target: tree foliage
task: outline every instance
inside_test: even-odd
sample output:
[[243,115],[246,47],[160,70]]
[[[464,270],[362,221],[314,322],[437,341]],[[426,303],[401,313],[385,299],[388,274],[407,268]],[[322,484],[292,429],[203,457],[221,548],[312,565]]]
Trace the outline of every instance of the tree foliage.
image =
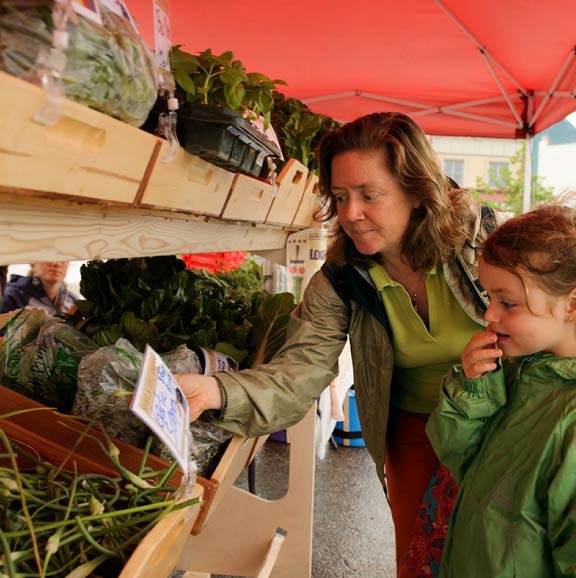
[[[506,167],[498,177],[500,187],[493,188],[481,177],[477,178],[476,187],[470,190],[471,194],[482,203],[507,212],[517,214],[522,213],[525,166],[524,168],[525,142],[511,159],[509,167]],[[553,187],[545,185],[542,177],[533,174],[531,184],[531,207],[554,198]],[[490,174],[491,179],[495,178],[496,174]]]

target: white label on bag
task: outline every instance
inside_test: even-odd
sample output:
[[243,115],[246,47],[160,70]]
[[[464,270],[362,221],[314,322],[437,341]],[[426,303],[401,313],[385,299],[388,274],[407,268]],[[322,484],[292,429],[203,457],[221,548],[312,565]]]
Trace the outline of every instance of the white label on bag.
[[217,372],[222,371],[226,371],[233,372],[238,370],[239,365],[234,359],[224,354],[214,350],[213,350],[200,347],[196,349],[203,358],[201,361],[203,365],[205,375],[212,375]]

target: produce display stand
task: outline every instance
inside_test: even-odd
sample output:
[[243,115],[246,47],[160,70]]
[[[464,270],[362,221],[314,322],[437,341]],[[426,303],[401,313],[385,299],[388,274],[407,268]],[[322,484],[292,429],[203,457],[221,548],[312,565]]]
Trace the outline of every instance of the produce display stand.
[[257,252],[284,248],[288,234],[312,224],[318,184],[309,178],[307,168],[291,158],[278,177],[278,187],[253,177],[228,172],[180,149],[172,163],[162,162],[168,146],[162,139],[64,98],[58,110],[61,118],[50,126],[34,120],[37,112],[45,106],[47,94],[40,88],[0,71],[0,210],[3,217],[3,241],[0,247],[0,262],[7,264],[27,263],[36,260],[84,260],[239,250]]
[[[22,410],[36,410],[11,416],[1,420],[0,427],[10,439],[25,447],[32,448],[39,459],[57,466],[64,463],[71,470],[101,474],[111,477],[118,477],[118,472],[92,437],[83,437],[79,432],[86,430],[86,424],[56,412],[10,389],[0,386],[0,414],[4,415]],[[125,566],[119,578],[165,578],[174,570],[186,541],[201,509],[204,488],[200,483],[196,483],[188,498],[198,498],[198,503],[171,513],[159,521],[140,543]],[[138,471],[143,455],[143,451],[119,440],[113,440],[119,451],[119,462],[130,471]],[[155,470],[161,470],[169,466],[167,462],[153,455],[148,455],[146,465]],[[88,433],[105,443],[105,437],[96,429],[91,428]],[[170,482],[177,488],[180,481],[180,475],[175,475]]]
[[[138,546],[124,567],[118,578],[163,578],[170,575],[176,567],[178,560],[199,510],[201,505],[197,504],[171,513],[159,522],[155,526]],[[197,497],[201,499],[203,489],[201,485],[196,485],[192,497]]]
[[[284,496],[276,500],[265,500],[231,484],[238,475],[232,464],[224,481],[219,498],[200,533],[189,538],[183,550],[178,567],[191,570],[203,577],[209,577],[211,573],[238,576],[256,577],[263,568],[269,551],[276,545],[274,539],[279,528],[286,533],[286,538],[279,551],[271,576],[275,578],[306,578],[311,576],[311,558],[315,448],[314,444],[315,410],[313,406],[302,421],[288,429],[290,458],[288,490]],[[221,465],[226,464],[223,458]]]
[[[64,98],[56,107],[56,121],[48,125],[35,119],[48,100],[43,89],[0,72],[0,206],[1,222],[0,261],[3,265],[47,261],[67,261],[247,250],[265,256],[283,254],[288,234],[311,225],[317,204],[317,179],[296,161],[288,162],[278,176],[278,187],[247,175],[233,174],[181,150],[171,164],[163,161],[167,146],[163,140]],[[167,563],[154,574],[146,574],[155,555],[131,566],[122,578],[163,577],[182,547],[178,567],[195,577],[218,573],[277,578],[310,577],[314,471],[314,412],[312,408],[304,420],[290,429],[290,475],[288,495],[277,501],[267,501],[233,486],[240,472],[249,464],[265,440],[234,437],[210,480],[198,479],[204,502],[191,524],[191,519],[165,518],[165,529],[172,538],[166,543],[158,539],[158,559]],[[36,443],[54,449],[40,432]],[[287,533],[284,541],[277,540],[278,528]]]

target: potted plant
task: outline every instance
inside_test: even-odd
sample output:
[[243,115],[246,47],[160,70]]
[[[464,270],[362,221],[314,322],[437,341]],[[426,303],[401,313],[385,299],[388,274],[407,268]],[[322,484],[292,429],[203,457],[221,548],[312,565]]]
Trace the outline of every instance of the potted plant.
[[266,75],[255,72],[247,72],[241,62],[230,51],[217,55],[208,49],[195,55],[183,51],[176,45],[171,52],[172,69],[176,85],[176,95],[181,103],[178,115],[178,138],[186,150],[224,168],[257,176],[265,176],[267,169],[266,157],[282,157],[280,149],[251,124],[250,120],[262,119],[264,131],[270,124],[270,119],[274,104],[274,90],[277,84],[287,84],[280,80],[271,80]]
[[269,125],[271,113],[274,108],[274,92],[277,84],[287,85],[283,80],[270,80],[266,75],[256,72],[247,72],[241,62],[235,58],[231,50],[215,56],[210,48],[195,55],[182,51],[179,46],[174,46],[171,53],[172,70],[178,87],[177,93],[187,101],[226,108],[245,114],[250,118],[257,119],[262,115],[265,129]]

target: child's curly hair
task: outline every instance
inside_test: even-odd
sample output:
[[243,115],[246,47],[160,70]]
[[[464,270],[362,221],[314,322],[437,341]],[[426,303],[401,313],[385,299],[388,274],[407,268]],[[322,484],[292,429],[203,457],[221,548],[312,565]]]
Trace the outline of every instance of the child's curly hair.
[[503,268],[517,274],[522,271],[532,274],[543,290],[552,295],[564,295],[576,287],[576,192],[565,195],[556,202],[544,204],[533,210],[508,220],[492,233],[484,243],[481,250],[483,259],[491,265]]

